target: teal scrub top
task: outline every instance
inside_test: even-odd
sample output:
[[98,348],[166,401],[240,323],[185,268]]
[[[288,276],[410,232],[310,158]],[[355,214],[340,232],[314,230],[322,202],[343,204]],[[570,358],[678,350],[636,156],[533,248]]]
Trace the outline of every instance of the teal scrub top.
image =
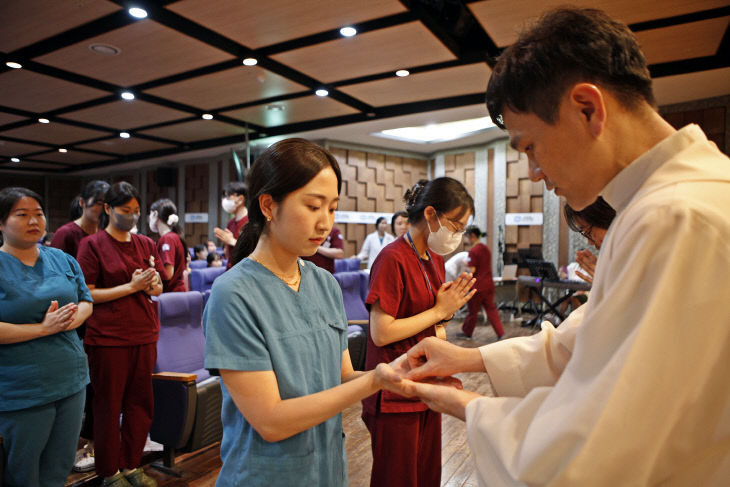
[[[67,397],[80,391],[89,383],[87,359],[76,330],[70,330],[39,338],[12,344],[0,344],[0,411],[14,411],[48,403]],[[15,324],[41,323],[52,300],[58,301],[59,308],[71,302],[76,303],[82,301],[93,302],[92,298],[79,265],[73,257],[58,249],[49,247],[39,247],[40,254],[34,266],[27,266],[10,254],[0,251],[0,321]]]
[[[215,280],[204,314],[206,341],[205,367],[216,373],[216,369],[251,371],[274,371],[282,400],[307,395],[340,385],[342,354],[347,348],[347,323],[341,291],[336,281],[329,272],[300,259],[301,281],[299,291],[295,292],[259,263],[245,259]],[[280,442],[267,442],[256,432],[239,411],[223,384],[222,420],[224,432],[221,447],[222,466],[216,486],[286,486],[299,485],[335,487],[347,484],[347,467],[341,413],[316,426]]]

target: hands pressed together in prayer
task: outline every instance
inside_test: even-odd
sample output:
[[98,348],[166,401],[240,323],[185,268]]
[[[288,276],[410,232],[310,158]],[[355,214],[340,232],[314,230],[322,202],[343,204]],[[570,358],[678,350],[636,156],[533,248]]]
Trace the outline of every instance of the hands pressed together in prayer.
[[466,349],[434,337],[429,337],[420,342],[403,355],[389,364],[382,363],[377,366],[376,371],[377,378],[383,388],[407,397],[417,397],[435,411],[449,414],[465,421],[465,408],[471,400],[483,396],[474,392],[463,390],[461,381],[451,375],[458,372],[468,372],[485,371],[480,351],[476,349]]

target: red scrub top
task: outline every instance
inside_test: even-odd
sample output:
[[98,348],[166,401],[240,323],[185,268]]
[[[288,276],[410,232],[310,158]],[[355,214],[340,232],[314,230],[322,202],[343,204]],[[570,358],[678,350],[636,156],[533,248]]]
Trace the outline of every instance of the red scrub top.
[[62,226],[55,232],[51,242],[51,246],[59,249],[76,258],[79,246],[81,240],[88,235],[82,228],[73,221],[72,221]]
[[[445,269],[443,257],[430,251],[431,260],[420,259],[405,237],[400,237],[382,249],[371,268],[369,293],[366,300],[368,306],[378,301],[382,310],[396,319],[408,318],[431,308],[435,305],[436,294],[445,279]],[[366,356],[366,370],[374,369],[380,362],[390,362],[401,355],[424,338],[435,335],[434,327],[430,326],[413,336],[378,348],[369,335]],[[363,400],[363,411],[374,415],[377,410],[388,413],[425,411],[429,408],[417,398],[407,398],[388,391],[381,391]],[[426,275],[430,284],[430,290],[426,280]]]
[[175,268],[173,274],[169,280],[163,279],[163,292],[182,292],[186,291],[183,277],[183,273],[186,268],[186,251],[179,236],[174,232],[171,231],[160,237],[157,243],[157,249],[162,265],[171,265]]
[[[304,256],[303,259],[313,262],[316,265],[327,270],[331,273],[335,272],[334,258],[326,257],[318,252],[311,256]],[[332,248],[343,249],[344,243],[340,231],[337,227],[333,227],[330,233],[322,244],[321,246],[327,248]]]
[[[232,232],[234,238],[237,240],[243,228],[248,221],[248,214],[239,220],[236,220],[235,217],[230,219],[226,226],[226,228]],[[224,255],[228,262],[227,264],[227,268],[230,268],[232,264],[232,254],[234,247],[225,243],[224,250]]]
[[[107,231],[103,230],[82,240],[77,258],[85,277],[86,283],[99,288],[112,288],[129,282],[135,269],[148,269],[150,256],[155,258],[155,269],[163,275],[164,270],[153,241],[148,237],[131,233],[131,242],[118,242]],[[95,303],[92,314],[86,321],[87,330],[84,341],[87,345],[102,346],[131,346],[153,343],[157,341],[160,326],[156,303],[144,291],[139,291],[118,299],[102,303]]]
[[474,288],[483,292],[494,292],[494,285],[491,268],[492,264],[491,259],[491,253],[488,247],[482,243],[478,243],[468,252],[468,265],[475,268],[473,276],[477,279]]

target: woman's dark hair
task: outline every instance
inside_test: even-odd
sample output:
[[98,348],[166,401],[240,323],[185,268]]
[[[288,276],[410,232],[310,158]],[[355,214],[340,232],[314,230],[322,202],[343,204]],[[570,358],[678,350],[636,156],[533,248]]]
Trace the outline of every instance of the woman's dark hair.
[[559,8],[545,13],[533,27],[523,32],[516,41],[500,55],[490,78],[486,94],[487,108],[494,123],[504,130],[503,112],[507,109],[516,113],[532,113],[548,124],[555,122],[562,97],[572,85],[582,82],[592,83],[611,91],[625,108],[634,109],[641,100],[656,108],[651,79],[644,56],[634,35],[626,25],[612,19],[599,9]]
[[475,225],[469,225],[465,230],[465,234],[472,235],[476,237],[477,238],[481,238],[487,235],[486,234],[486,233],[481,232],[481,231],[479,227]]
[[231,195],[243,195],[245,200],[248,200],[248,189],[246,183],[241,181],[233,181],[228,183],[227,183],[222,192],[223,197]]
[[208,267],[216,260],[220,260],[220,255],[216,252],[210,252],[206,257],[206,259]]
[[403,211],[399,211],[399,212],[394,213],[391,219],[391,228],[394,236],[396,232],[395,227],[395,223],[398,217],[402,217],[408,219],[408,215],[407,212]]
[[[140,196],[136,188],[131,184],[124,181],[123,181],[112,184],[104,195],[104,203],[107,204],[112,208],[120,206],[125,204],[135,198],[139,204],[140,200]],[[109,214],[108,216],[105,211],[101,213],[100,224],[100,228],[106,228],[109,222]]]
[[[29,189],[22,187],[8,187],[0,190],[0,223],[5,224],[14,205],[23,197],[29,197],[35,199],[40,205],[42,210],[45,214],[44,204],[42,198],[36,193]],[[3,242],[2,234],[0,231],[0,246]]]
[[[176,205],[170,199],[165,198],[155,201],[150,207],[150,211],[157,211],[158,220],[168,226],[180,239],[183,245],[183,248],[188,249],[184,239],[184,235],[179,221],[179,217]],[[170,224],[170,216],[175,215],[174,222]]]
[[616,214],[615,210],[600,196],[595,202],[580,211],[575,210],[566,203],[564,207],[564,217],[570,229],[576,232],[580,232],[583,230],[577,221],[581,220],[590,226],[600,228],[605,230],[608,229]]
[[449,177],[440,177],[430,181],[426,180],[420,180],[410,189],[406,191],[404,197],[408,219],[411,224],[416,224],[424,219],[424,211],[427,206],[432,206],[440,215],[458,208],[463,209],[458,218],[469,212],[474,213],[474,206],[473,199],[461,182]]
[[259,204],[259,197],[267,193],[277,202],[281,202],[290,193],[304,186],[325,168],[331,167],[336,174],[338,195],[341,187],[341,172],[336,159],[325,149],[311,142],[301,138],[291,138],[277,142],[266,149],[255,161],[248,173],[246,181],[249,195],[246,199],[249,220],[242,230],[232,254],[232,266],[246,257],[254,250],[265,227],[266,221]]
[[375,224],[376,230],[381,221],[383,221],[387,222],[386,218],[382,216],[377,218]]
[[81,193],[74,198],[71,203],[70,214],[70,219],[73,221],[81,217],[83,213],[83,208],[80,203],[80,200],[83,200],[85,205],[88,205],[90,200],[103,200],[105,194],[110,186],[107,182],[100,180],[92,180],[85,185],[82,190]]
[[198,244],[193,247],[193,255],[192,260],[198,260],[198,258],[197,253],[203,250],[207,250],[207,246],[200,244]]

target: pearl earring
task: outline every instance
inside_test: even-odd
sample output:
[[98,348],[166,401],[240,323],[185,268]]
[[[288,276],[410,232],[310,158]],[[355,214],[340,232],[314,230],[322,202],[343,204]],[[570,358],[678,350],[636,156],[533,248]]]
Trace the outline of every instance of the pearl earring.
[[270,216],[267,216],[266,219],[267,222],[271,222],[271,220],[272,220]]

